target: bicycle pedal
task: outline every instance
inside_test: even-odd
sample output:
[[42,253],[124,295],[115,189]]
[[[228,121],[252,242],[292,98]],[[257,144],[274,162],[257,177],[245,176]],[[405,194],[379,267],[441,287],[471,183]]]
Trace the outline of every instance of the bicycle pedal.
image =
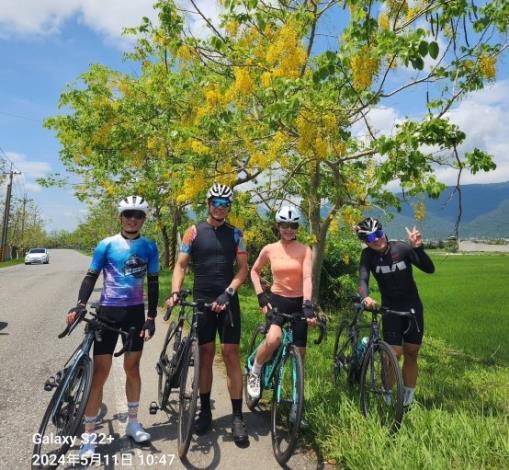
[[158,412],[159,408],[158,404],[154,401],[152,401],[149,406],[149,412],[151,415],[155,415]]

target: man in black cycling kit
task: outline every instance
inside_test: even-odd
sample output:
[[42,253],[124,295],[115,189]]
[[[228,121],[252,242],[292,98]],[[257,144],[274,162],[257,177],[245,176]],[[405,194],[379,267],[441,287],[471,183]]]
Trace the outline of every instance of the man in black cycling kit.
[[[148,205],[142,196],[130,196],[120,201],[118,208],[122,228],[120,233],[102,240],[95,249],[91,264],[79,290],[77,306],[71,309],[67,316],[67,322],[72,324],[77,313],[84,308],[92,293],[98,276],[103,272],[104,280],[98,313],[99,318],[106,320],[115,328],[127,331],[134,325],[138,333],[135,337],[130,351],[124,355],[124,369],[126,373],[126,391],[128,406],[128,424],[125,433],[138,443],[150,440],[150,434],[145,431],[137,418],[141,388],[141,380],[139,367],[144,341],[151,339],[155,331],[154,319],[157,313],[158,291],[158,251],[154,242],[141,236],[140,232],[148,212]],[[101,403],[103,387],[108,377],[112,362],[112,357],[119,334],[107,330],[102,332],[102,342],[94,342],[94,368],[90,394],[85,411],[85,436],[80,451],[80,457],[91,458],[95,453],[96,443],[94,433],[97,417]],[[143,296],[145,274],[148,281],[148,311],[146,320]]]
[[[375,307],[376,303],[369,295],[368,285],[371,272],[377,281],[382,296],[382,305],[393,310],[408,311],[413,308],[416,312],[415,321],[408,318],[390,314],[384,315],[382,320],[384,340],[392,347],[398,358],[403,354],[404,358],[402,371],[405,388],[404,393],[404,404],[408,406],[413,402],[418,373],[417,358],[422,341],[424,328],[423,317],[423,306],[412,273],[412,264],[427,273],[433,273],[435,269],[433,263],[423,249],[421,233],[414,227],[411,232],[407,227],[408,242],[389,241],[383,230],[379,221],[370,217],[360,222],[355,228],[358,238],[367,244],[367,248],[362,251],[360,263],[359,290],[364,306],[369,310]],[[404,333],[410,322],[409,332]]]
[[[189,261],[192,262],[194,275],[193,298],[212,302],[212,307],[199,317],[197,330],[200,347],[200,413],[194,425],[195,434],[201,435],[208,431],[212,422],[210,399],[212,383],[212,369],[215,352],[215,337],[219,333],[223,359],[226,366],[227,380],[233,411],[232,430],[234,441],[238,444],[247,444],[248,438],[242,414],[242,375],[240,363],[240,309],[237,290],[247,277],[248,271],[247,255],[240,230],[225,222],[233,199],[233,193],[230,187],[215,183],[207,192],[208,216],[207,220],[192,226],[186,230],[172,277],[172,294],[166,303],[172,307],[178,300],[176,294],[181,288]],[[237,272],[233,273],[235,261],[237,265]],[[228,310],[233,320],[233,326],[231,325]]]

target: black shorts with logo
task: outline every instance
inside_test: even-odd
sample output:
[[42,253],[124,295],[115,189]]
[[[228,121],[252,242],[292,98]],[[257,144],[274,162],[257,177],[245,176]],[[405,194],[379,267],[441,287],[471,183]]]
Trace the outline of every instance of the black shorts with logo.
[[[198,321],[197,330],[199,345],[214,342],[217,334],[219,334],[221,344],[240,344],[241,321],[240,306],[237,293],[231,299],[227,309],[217,313],[208,308],[205,309],[204,313],[198,316]],[[222,291],[215,295],[206,293],[194,292],[194,300],[203,300],[207,303],[213,302]],[[233,322],[233,326],[231,326],[230,317],[228,313],[229,308]]]
[[[408,311],[413,308],[415,311],[415,320],[407,317],[399,316],[395,314],[387,314],[382,317],[383,338],[388,344],[401,346],[404,343],[421,344],[424,332],[423,311],[423,306],[419,298],[408,302],[382,302],[385,307],[398,311]],[[404,333],[409,328],[407,334]]]
[[[136,334],[133,339],[132,344],[131,351],[142,351],[144,342],[144,338],[139,336],[145,321],[145,308],[143,304],[124,307],[117,307],[101,306],[98,310],[98,318],[106,320],[111,327],[128,332],[133,325],[136,329]],[[102,342],[94,341],[94,356],[107,354],[112,355],[116,346],[119,334],[106,329],[102,331]],[[122,335],[122,337],[123,344],[126,341]]]

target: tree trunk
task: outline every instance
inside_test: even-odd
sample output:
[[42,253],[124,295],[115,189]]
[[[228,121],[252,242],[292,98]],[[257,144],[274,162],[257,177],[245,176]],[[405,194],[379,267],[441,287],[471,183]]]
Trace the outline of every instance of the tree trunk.
[[165,268],[168,268],[172,269],[172,267],[170,268],[170,263],[171,259],[170,257],[169,238],[166,226],[162,224],[161,233],[163,240],[163,263]]
[[173,211],[173,223],[171,227],[171,230],[169,242],[169,263],[168,265],[171,272],[174,268],[177,257],[178,249],[178,231],[180,227],[181,223],[181,209],[177,206]]

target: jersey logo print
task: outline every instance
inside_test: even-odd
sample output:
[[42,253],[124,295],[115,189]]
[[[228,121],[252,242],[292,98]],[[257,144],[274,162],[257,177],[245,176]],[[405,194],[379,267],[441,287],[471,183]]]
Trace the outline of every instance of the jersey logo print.
[[380,273],[385,274],[391,273],[397,271],[397,270],[402,271],[407,269],[407,265],[406,265],[405,261],[400,261],[400,262],[392,264],[392,266],[385,265],[383,266],[376,266],[376,273]]
[[124,275],[128,276],[129,275],[139,278],[144,276],[146,272],[147,268],[147,264],[143,259],[133,255],[128,258],[124,264]]

